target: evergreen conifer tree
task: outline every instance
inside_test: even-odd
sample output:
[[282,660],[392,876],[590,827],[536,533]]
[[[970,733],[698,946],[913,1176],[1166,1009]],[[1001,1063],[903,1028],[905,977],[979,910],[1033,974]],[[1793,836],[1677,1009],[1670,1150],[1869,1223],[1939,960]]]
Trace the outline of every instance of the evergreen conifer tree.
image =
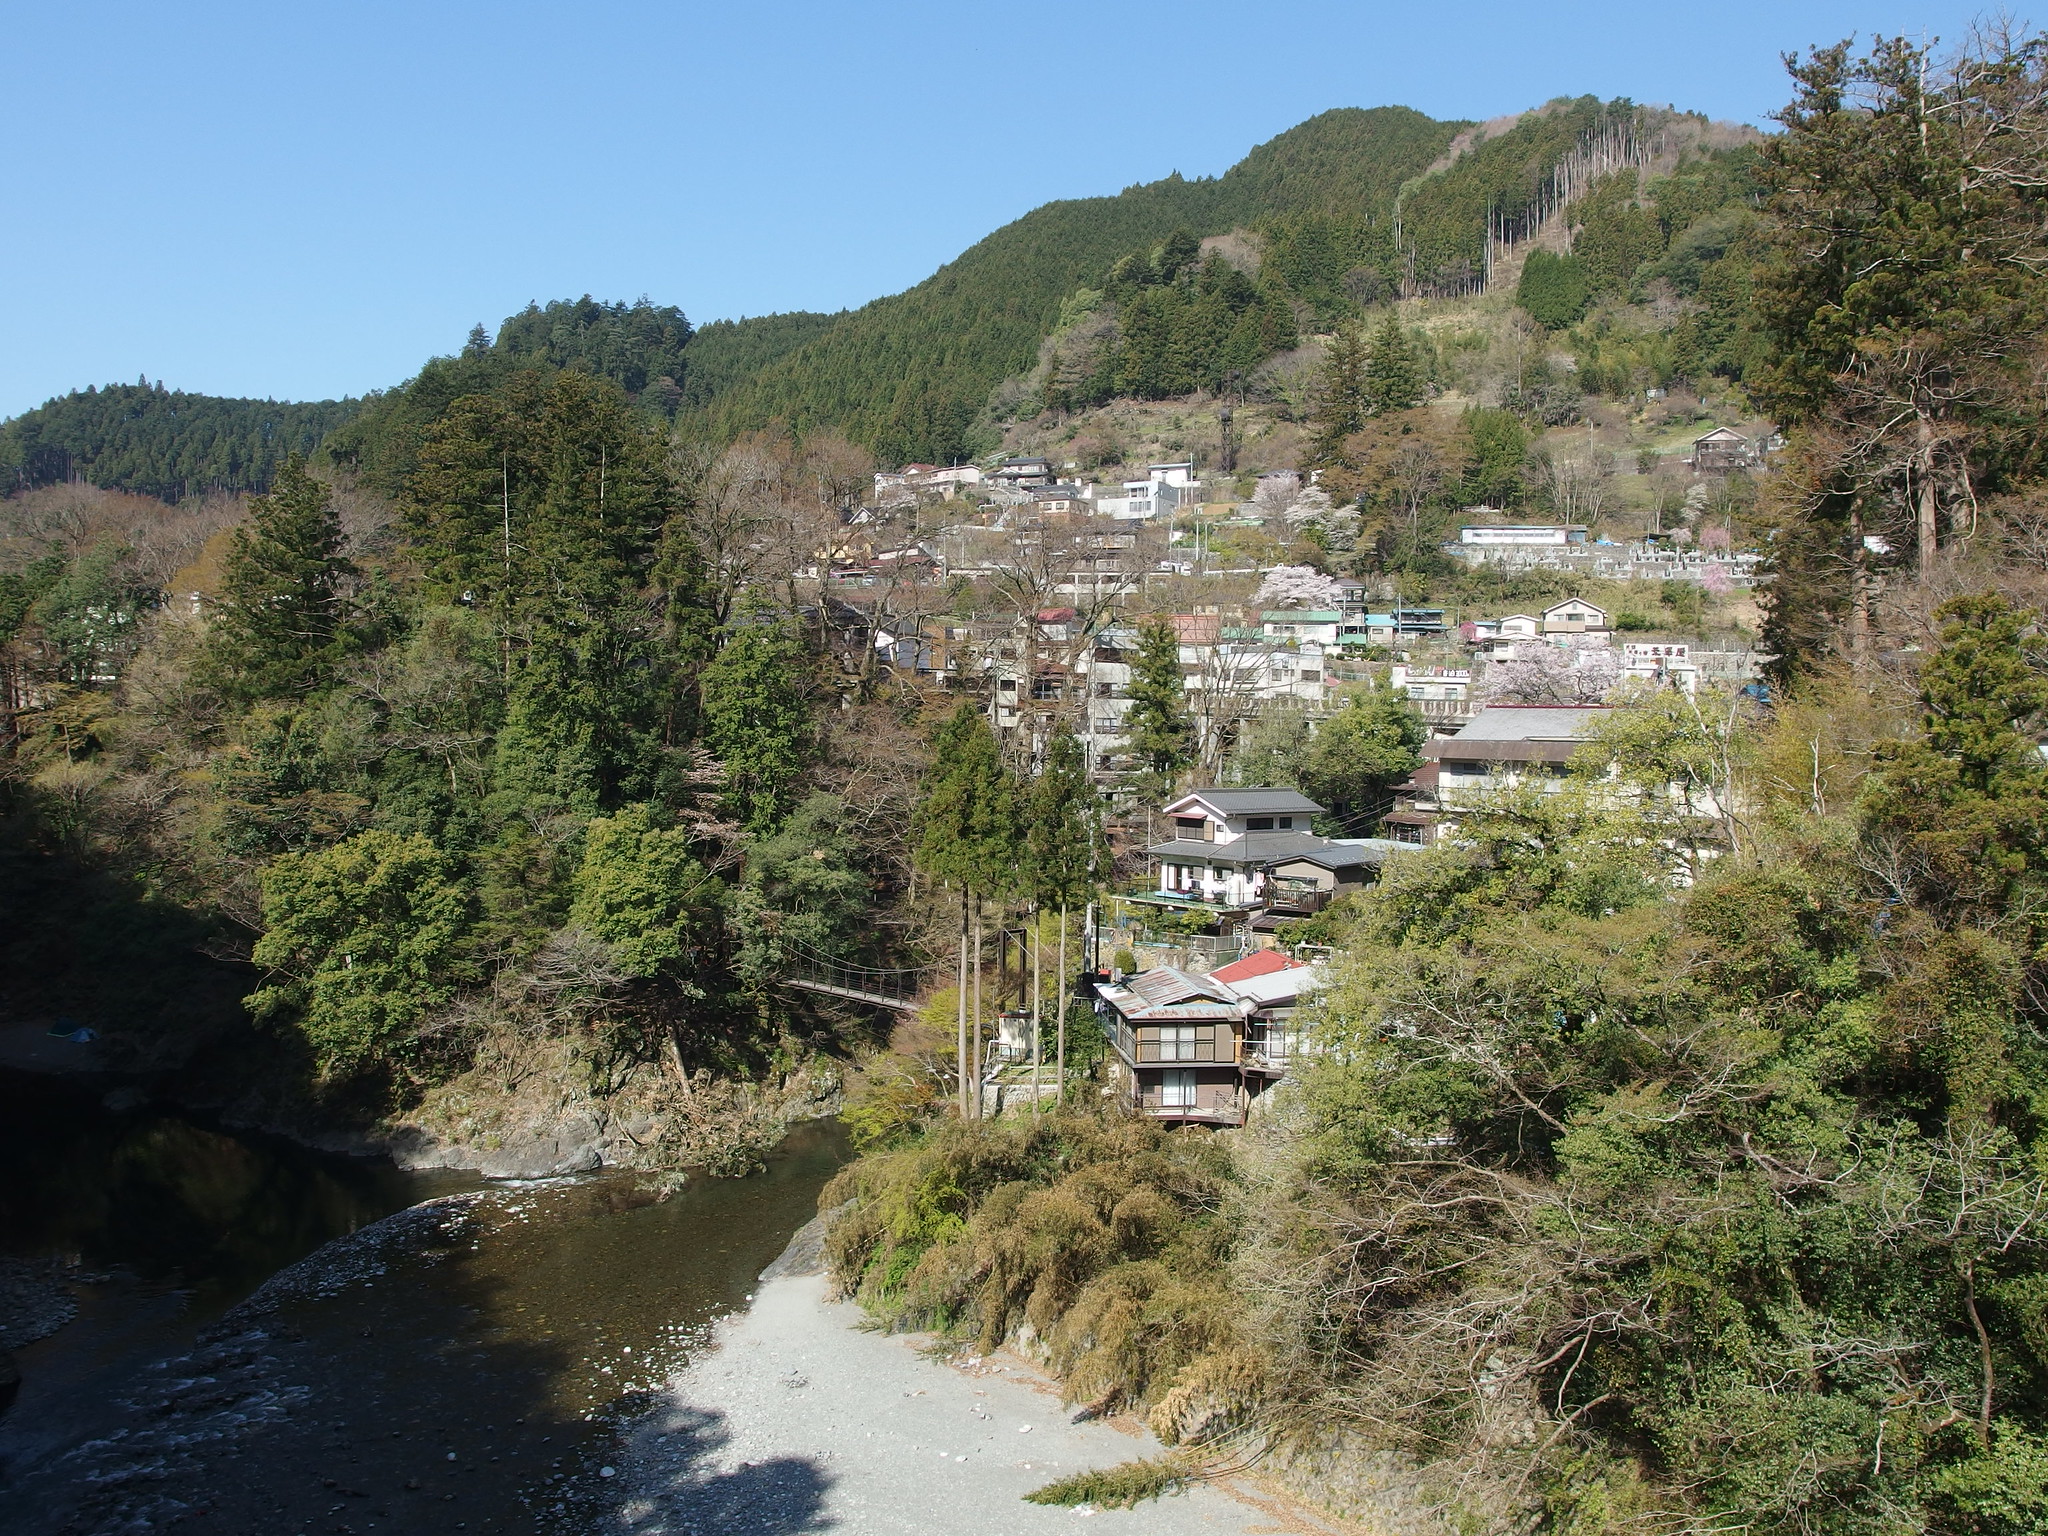
[[728,799],[750,832],[759,835],[773,831],[792,806],[813,753],[814,735],[809,707],[803,693],[801,655],[794,641],[778,627],[748,626],[735,633],[701,676],[704,744],[725,763]]
[[1368,389],[1368,346],[1358,327],[1341,327],[1330,344],[1311,396],[1310,415],[1314,430],[1313,453],[1316,461],[1327,465],[1341,461],[1344,440],[1361,428],[1372,409]]
[[1020,882],[1021,831],[1016,786],[982,710],[964,701],[935,737],[932,773],[914,819],[915,859],[919,868],[961,893],[961,919],[958,1011],[959,1109],[964,1118],[977,1110],[978,1052],[970,1038],[968,1018],[970,915],[983,901],[1012,893]]
[[[1066,1012],[1070,989],[1065,957],[1069,912],[1089,900],[1097,884],[1099,840],[1096,797],[1087,775],[1085,751],[1070,729],[1057,731],[1048,750],[1046,766],[1030,792],[1026,820],[1029,888],[1036,909],[1059,911],[1059,943],[1055,990],[1057,1013],[1056,1092],[1063,1101],[1066,1072]],[[1033,1042],[1034,1100],[1037,1104],[1037,1075],[1042,1053],[1039,989],[1034,978]],[[1038,928],[1034,922],[1034,958]]]
[[211,610],[207,666],[226,691],[243,698],[280,698],[305,694],[322,686],[347,644],[346,590],[354,569],[343,553],[344,536],[327,486],[308,474],[303,456],[292,454],[280,468],[271,493],[251,500],[249,524],[233,532],[218,603]]
[[1383,414],[1409,409],[1419,404],[1424,396],[1418,361],[1391,311],[1371,340],[1364,368],[1364,391],[1370,414]]
[[1178,635],[1170,623],[1156,619],[1141,627],[1139,650],[1129,688],[1130,707],[1125,716],[1125,732],[1131,747],[1154,774],[1170,779],[1190,763],[1194,741],[1194,726],[1187,709]]

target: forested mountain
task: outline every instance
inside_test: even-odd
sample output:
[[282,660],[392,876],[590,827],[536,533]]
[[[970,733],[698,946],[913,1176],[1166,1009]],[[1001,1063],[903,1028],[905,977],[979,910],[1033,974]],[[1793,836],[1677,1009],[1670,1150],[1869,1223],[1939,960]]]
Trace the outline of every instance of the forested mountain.
[[1221,177],[1189,180],[1176,175],[1107,197],[1052,202],[997,231],[916,287],[860,308],[722,397],[709,414],[726,431],[758,426],[779,418],[797,429],[828,423],[869,446],[885,461],[949,461],[970,451],[970,430],[995,384],[1030,367],[1070,293],[1102,283],[1111,266],[1184,230],[1200,237],[1285,218],[1334,217],[1363,208],[1365,217],[1389,218],[1396,191],[1442,155],[1465,124],[1437,122],[1407,108],[1328,111],[1258,147]]
[[353,469],[373,489],[393,497],[415,462],[423,430],[459,398],[493,391],[522,370],[571,370],[609,381],[652,414],[671,416],[683,398],[692,329],[682,310],[643,299],[631,304],[597,302],[587,295],[578,300],[530,306],[505,321],[495,339],[479,323],[458,356],[432,358],[419,374],[396,388],[371,395],[360,414],[325,445],[332,459]]
[[[1396,293],[1469,293],[1485,270],[1495,234],[1531,238],[1588,190],[1587,167],[1653,170],[1661,178],[1653,216],[1637,205],[1635,182],[1614,184],[1612,229],[1591,228],[1586,271],[1536,268],[1560,290],[1547,323],[1571,323],[1604,281],[1613,288],[1703,214],[1739,195],[1728,133],[1684,115],[1581,97],[1482,128],[1393,107],[1328,111],[1259,146],[1219,178],[1170,177],[1110,196],[1052,202],[998,230],[912,289],[836,315],[789,313],[713,324],[698,332],[676,306],[583,299],[528,306],[491,336],[480,324],[458,355],[434,358],[412,380],[362,401],[289,406],[118,387],[65,397],[0,427],[0,465],[22,486],[71,476],[172,497],[203,489],[262,489],[283,451],[320,445],[390,496],[414,462],[421,429],[457,397],[494,388],[519,368],[573,369],[615,382],[640,409],[717,439],[780,421],[799,433],[831,427],[889,462],[954,460],[989,448],[988,405],[998,384],[1031,372],[1048,338],[1071,340],[1040,387],[1040,403],[1064,407],[1126,394],[1151,399],[1220,386],[1294,343],[1300,327],[1339,324]],[[1200,242],[1236,231],[1249,234],[1227,261]],[[1658,239],[1640,238],[1654,217]]]
[[573,370],[610,380],[651,414],[670,419],[686,403],[699,407],[832,325],[835,316],[794,313],[693,328],[681,309],[648,301],[603,303],[588,297],[533,305],[504,320],[495,338],[480,324],[457,355],[433,358],[411,381],[362,399],[296,404],[187,394],[144,382],[80,390],[0,424],[0,488],[26,489],[72,479],[175,501],[205,491],[266,491],[277,466],[291,452],[311,453],[322,447],[363,474],[374,488],[395,495],[423,427],[457,397],[490,390],[521,369]]
[[206,491],[260,491],[266,489],[277,466],[292,452],[309,452],[362,407],[356,400],[291,403],[190,394],[143,381],[73,392],[0,425],[0,486],[12,491],[77,478],[102,486],[176,500]]

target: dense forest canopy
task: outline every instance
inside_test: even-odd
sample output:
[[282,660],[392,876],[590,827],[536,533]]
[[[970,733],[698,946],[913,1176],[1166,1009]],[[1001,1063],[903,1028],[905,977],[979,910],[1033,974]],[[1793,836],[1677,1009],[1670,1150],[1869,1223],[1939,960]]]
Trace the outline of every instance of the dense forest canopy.
[[211,491],[262,491],[288,454],[313,452],[330,432],[354,418],[363,403],[355,400],[288,403],[194,395],[142,381],[74,392],[0,424],[0,483],[14,491],[74,479],[173,501]]
[[1117,196],[1050,203],[998,231],[909,291],[867,304],[727,396],[709,414],[725,430],[757,427],[779,418],[798,428],[830,423],[889,462],[954,462],[982,444],[975,430],[990,393],[1001,380],[1031,368],[1041,341],[1055,328],[1069,294],[1099,283],[1114,263],[1185,230],[1200,238],[1287,214],[1332,215],[1351,205],[1387,206],[1397,188],[1440,156],[1462,124],[1435,122],[1406,108],[1328,111],[1258,147],[1221,177],[1166,180],[1127,188]]

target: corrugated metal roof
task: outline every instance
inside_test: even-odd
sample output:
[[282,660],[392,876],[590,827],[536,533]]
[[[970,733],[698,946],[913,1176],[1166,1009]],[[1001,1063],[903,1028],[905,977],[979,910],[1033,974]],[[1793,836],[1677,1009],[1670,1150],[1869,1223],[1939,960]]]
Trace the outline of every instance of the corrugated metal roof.
[[[1487,705],[1459,731],[1453,741],[1578,741],[1590,738],[1594,725],[1611,712],[1606,706],[1567,707],[1550,706]],[[1446,742],[1444,756],[1459,756]]]
[[1202,997],[1228,1002],[1231,995],[1225,987],[1204,977],[1196,977],[1176,967],[1158,967],[1130,978],[1124,985],[1148,1003],[1157,1006]]
[[1277,950],[1259,950],[1208,973],[1211,979],[1233,985],[1251,977],[1292,968],[1306,968],[1303,963]]

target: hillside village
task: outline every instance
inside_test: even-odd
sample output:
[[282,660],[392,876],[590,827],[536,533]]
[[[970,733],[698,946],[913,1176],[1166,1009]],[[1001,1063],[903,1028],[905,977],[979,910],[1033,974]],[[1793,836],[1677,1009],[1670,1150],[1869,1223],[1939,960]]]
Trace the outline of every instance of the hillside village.
[[2039,1536],[2048,1489],[2048,357],[2048,37],[1996,25],[1948,58],[1896,37],[1797,58],[1776,134],[1590,97],[1469,123],[1389,107],[1324,112],[1224,172],[1044,205],[909,289],[852,310],[693,325],[653,301],[534,303],[388,391],[294,408],[127,385],[75,392],[0,427],[0,1003],[34,1038],[238,1123],[528,1179],[629,1168],[650,1181],[617,1215],[771,1163],[793,1122],[839,1119],[815,1228],[832,1286],[890,1333],[935,1335],[978,1372],[1007,1349],[1053,1375],[1076,1420],[1143,1418],[1159,1454],[1033,1488],[1033,1505],[1126,1506],[1255,1466],[1338,1516],[1408,1533]]
[[[1493,577],[1541,576],[1573,590],[1600,590],[1611,606],[1572,596],[1515,611],[1509,604],[1404,602],[1396,580],[1325,575],[1307,566],[1256,563],[1228,543],[1246,531],[1280,548],[1307,519],[1332,516],[1317,472],[1276,471],[1203,483],[1192,461],[1147,465],[1147,478],[1114,484],[1059,479],[1061,468],[1042,458],[1004,458],[987,467],[911,465],[874,476],[874,501],[852,513],[831,557],[811,570],[851,650],[863,629],[884,666],[987,695],[992,721],[1032,754],[1062,720],[1086,739],[1092,771],[1106,787],[1133,768],[1122,726],[1139,614],[1165,609],[1178,636],[1189,707],[1199,723],[1202,764],[1220,773],[1248,716],[1264,706],[1296,706],[1314,715],[1351,686],[1399,688],[1443,734],[1454,733],[1505,680],[1497,665],[1556,650],[1554,690],[1599,693],[1624,678],[1664,681],[1691,692],[1701,680],[1741,687],[1759,679],[1762,660],[1740,618],[1763,557],[1722,537],[1695,542],[1681,529],[1613,539],[1579,524],[1515,524],[1493,507],[1469,506],[1442,558]],[[1770,448],[1720,429],[1700,437],[1686,463],[1695,484],[1762,469]],[[1697,590],[1676,605],[1698,617],[1690,628],[1665,610],[1674,584]],[[1703,618],[1707,599],[1722,600],[1712,631]],[[1246,477],[1251,496],[1219,502]]]

